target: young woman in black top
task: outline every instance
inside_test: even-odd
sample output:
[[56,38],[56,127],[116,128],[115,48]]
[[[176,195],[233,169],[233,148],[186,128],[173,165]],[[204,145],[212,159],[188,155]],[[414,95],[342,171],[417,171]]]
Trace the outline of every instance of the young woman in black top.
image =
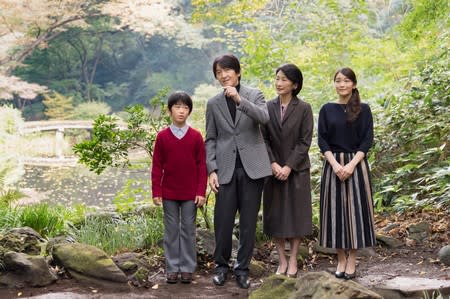
[[337,249],[338,262],[335,277],[350,279],[356,277],[356,251],[360,248],[375,246],[375,237],[373,215],[373,204],[369,165],[366,158],[373,141],[373,120],[369,106],[361,102],[357,86],[356,74],[349,68],[342,68],[335,73],[334,83],[338,97],[337,101],[325,104],[320,110],[318,125],[318,141],[320,149],[325,158],[321,181],[320,206],[320,244],[325,247]]

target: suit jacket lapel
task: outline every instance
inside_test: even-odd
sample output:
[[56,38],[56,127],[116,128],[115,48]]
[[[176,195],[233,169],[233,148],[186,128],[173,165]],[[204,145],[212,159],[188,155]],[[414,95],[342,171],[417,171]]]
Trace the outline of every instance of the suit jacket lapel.
[[[224,94],[220,95],[219,94],[218,105],[219,109],[222,113],[224,117],[224,118],[233,128],[235,125],[233,123],[230,112],[228,108]],[[237,114],[236,117],[237,119]]]
[[[243,86],[241,85],[239,92],[239,95],[244,98],[247,99],[248,99],[248,93],[247,89]],[[236,127],[242,114],[241,110],[240,109],[236,109],[235,121],[235,125]]]
[[293,97],[295,98],[292,98],[288,106],[283,118],[282,123],[283,124],[288,118],[296,108],[299,102],[299,99],[297,97]]
[[275,113],[274,113],[276,121],[280,129],[282,125],[281,118],[281,114],[280,101],[279,96],[276,101],[275,101],[273,106],[275,110]]

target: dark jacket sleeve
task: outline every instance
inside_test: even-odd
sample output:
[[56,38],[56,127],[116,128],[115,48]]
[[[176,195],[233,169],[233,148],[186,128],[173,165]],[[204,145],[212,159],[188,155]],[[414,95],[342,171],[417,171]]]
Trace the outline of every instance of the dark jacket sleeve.
[[370,107],[366,104],[363,104],[361,114],[362,112],[361,118],[362,116],[361,123],[360,132],[361,140],[360,144],[358,148],[358,151],[364,152],[366,156],[373,143],[373,119]]
[[285,164],[288,165],[294,170],[299,171],[310,167],[308,152],[311,144],[313,132],[313,115],[311,107],[308,103],[304,103],[305,105],[303,114],[301,120],[302,122],[300,128],[301,131],[296,142],[295,148],[291,152]]
[[318,145],[322,153],[325,153],[326,151],[330,151],[330,147],[328,143],[328,135],[326,114],[325,110],[325,106],[322,106],[319,113],[318,128]]

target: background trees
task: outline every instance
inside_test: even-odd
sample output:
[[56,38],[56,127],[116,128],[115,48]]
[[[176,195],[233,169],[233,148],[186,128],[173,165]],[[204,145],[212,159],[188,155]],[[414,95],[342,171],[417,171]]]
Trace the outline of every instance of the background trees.
[[[74,0],[54,1],[24,1],[0,0],[0,99],[12,101],[15,107],[23,108],[25,119],[47,118],[44,111],[61,109],[56,100],[46,106],[42,102],[43,96],[35,96],[48,90],[60,93],[76,111],[100,110],[98,103],[102,103],[102,109],[120,115],[127,105],[140,103],[149,108],[148,100],[166,86],[168,92],[181,89],[193,94],[199,112],[203,107],[202,103],[216,91],[210,68],[212,59],[218,54],[230,51],[236,53],[243,63],[243,81],[262,88],[268,100],[274,96],[273,71],[280,63],[293,62],[300,66],[305,77],[304,88],[300,95],[313,106],[314,111],[335,96],[331,83],[335,69],[350,65],[357,73],[363,100],[370,103],[376,119],[376,144],[370,158],[373,163],[377,204],[403,206],[426,205],[431,202],[448,205],[450,196],[447,184],[449,175],[448,94],[449,4],[444,0],[370,0],[366,1],[308,0],[248,0],[232,1],[200,0],[184,1],[180,0],[152,1],[137,0],[81,1]],[[314,145],[315,172],[320,168],[320,158]],[[197,127],[203,127],[201,116],[193,115],[192,119]],[[26,85],[25,81],[39,85]]]

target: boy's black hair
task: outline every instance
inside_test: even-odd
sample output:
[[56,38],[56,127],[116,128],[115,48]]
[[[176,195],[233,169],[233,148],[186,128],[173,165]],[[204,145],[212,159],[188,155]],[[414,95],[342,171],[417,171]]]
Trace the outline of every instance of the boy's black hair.
[[168,99],[168,110],[171,111],[172,106],[178,103],[180,103],[184,104],[189,107],[189,113],[191,113],[193,108],[193,103],[191,98],[186,92],[180,91],[178,91],[171,94]]
[[[216,73],[218,64],[221,68],[227,69],[231,69],[235,71],[239,75],[241,71],[241,68],[240,63],[237,57],[231,54],[226,54],[215,58],[215,59],[213,63],[213,72],[216,79]],[[241,78],[241,77],[240,74],[239,76],[239,82]]]

